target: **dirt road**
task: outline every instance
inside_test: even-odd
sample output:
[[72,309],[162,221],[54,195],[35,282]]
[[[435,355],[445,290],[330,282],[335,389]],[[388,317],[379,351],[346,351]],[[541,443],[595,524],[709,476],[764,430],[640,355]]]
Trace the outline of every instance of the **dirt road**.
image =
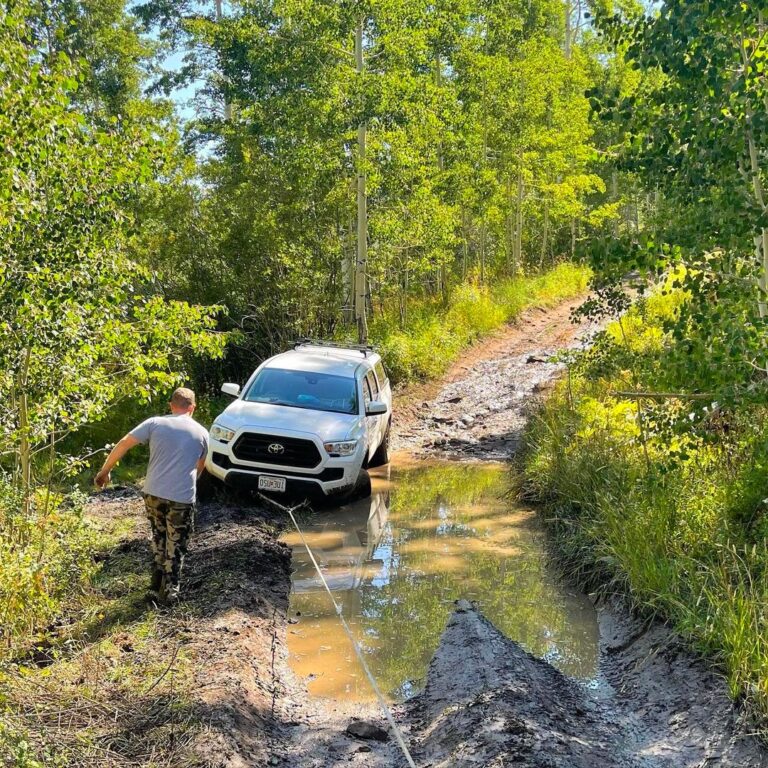
[[594,326],[575,325],[570,322],[570,314],[581,302],[569,301],[552,310],[534,310],[526,314],[518,324],[506,326],[473,346],[454,364],[443,380],[409,387],[397,394],[398,413],[394,423],[392,448],[418,454],[489,460],[509,460],[518,450],[527,415],[537,398],[551,386],[563,366],[551,358],[564,350],[583,344],[595,330]]
[[[574,682],[503,636],[469,604],[458,604],[430,667],[425,691],[393,710],[419,768],[458,768],[466,766],[526,766],[530,768],[726,768],[768,768],[766,753],[741,731],[721,680],[702,663],[689,655],[663,626],[638,624],[619,606],[601,606],[601,676],[594,688]],[[364,740],[344,732],[355,718],[388,728],[379,710],[358,702],[326,704],[310,699],[288,665],[286,639],[295,618],[289,615],[290,550],[277,540],[287,521],[269,510],[212,502],[203,506],[185,577],[186,602],[160,618],[165,633],[190,661],[192,678],[187,709],[198,724],[180,759],[166,763],[231,768],[277,765],[295,768],[332,768],[349,765],[398,768],[406,763],[393,741]],[[568,321],[572,303],[547,313],[534,312],[471,350],[443,381],[400,392],[393,444],[398,450],[463,459],[508,458],[515,453],[532,395],[546,391],[559,369],[548,356],[577,342],[578,332]],[[101,513],[138,514],[140,502],[101,498]],[[162,729],[169,723],[156,717],[151,728]]]

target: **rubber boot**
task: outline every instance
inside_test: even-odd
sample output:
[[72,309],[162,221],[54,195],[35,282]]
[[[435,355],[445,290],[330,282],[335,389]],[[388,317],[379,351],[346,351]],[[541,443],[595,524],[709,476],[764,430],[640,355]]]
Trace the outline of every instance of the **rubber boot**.
[[179,585],[166,581],[161,595],[161,600],[164,605],[169,606],[177,604],[179,601]]

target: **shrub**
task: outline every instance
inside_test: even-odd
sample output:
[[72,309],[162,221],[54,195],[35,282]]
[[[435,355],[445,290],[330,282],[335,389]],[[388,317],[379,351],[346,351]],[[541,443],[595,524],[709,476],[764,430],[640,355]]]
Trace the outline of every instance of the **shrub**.
[[6,478],[0,477],[0,620],[0,636],[6,649],[12,648],[18,639],[28,640],[40,629],[50,622],[60,609],[62,602],[82,588],[93,573],[94,534],[83,517],[83,497],[77,494],[62,498],[43,492],[36,494],[27,514],[23,513],[21,495]]

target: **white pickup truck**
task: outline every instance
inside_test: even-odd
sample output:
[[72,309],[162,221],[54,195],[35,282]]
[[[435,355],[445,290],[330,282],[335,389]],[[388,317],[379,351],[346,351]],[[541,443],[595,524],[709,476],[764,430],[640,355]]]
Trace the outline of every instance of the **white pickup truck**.
[[242,389],[237,384],[225,383],[221,391],[236,398],[215,420],[210,431],[210,446],[206,464],[208,472],[231,487],[298,496],[359,498],[370,495],[370,479],[365,468],[387,464],[392,413],[392,389],[379,355],[371,347],[339,345],[305,340],[297,343],[292,350],[272,357],[259,366]]

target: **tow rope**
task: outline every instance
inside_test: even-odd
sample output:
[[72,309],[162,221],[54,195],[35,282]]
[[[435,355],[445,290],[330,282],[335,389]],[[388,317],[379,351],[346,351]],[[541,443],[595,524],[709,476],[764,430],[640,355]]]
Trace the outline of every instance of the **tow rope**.
[[369,681],[383,712],[391,727],[396,740],[410,768],[417,768],[406,744],[401,731],[395,721],[390,709],[379,688],[370,670],[358,643],[355,638],[342,612],[342,608],[336,601],[331,591],[320,567],[294,515],[294,511],[305,505],[301,504],[292,508],[285,506],[263,494],[259,493],[261,499],[288,514],[315,568],[324,587],[330,598],[342,626]]

